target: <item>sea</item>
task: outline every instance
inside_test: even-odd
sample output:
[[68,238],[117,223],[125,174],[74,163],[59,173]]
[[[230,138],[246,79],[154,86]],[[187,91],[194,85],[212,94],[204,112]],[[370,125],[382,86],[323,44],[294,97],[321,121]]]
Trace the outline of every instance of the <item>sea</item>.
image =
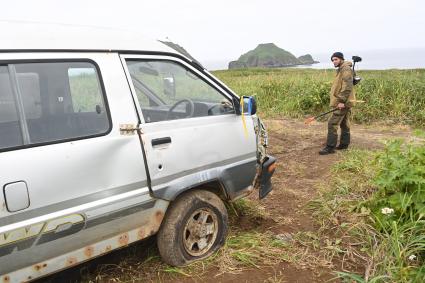
[[[402,69],[408,69],[425,68],[425,47],[423,48],[386,49],[378,50],[350,51],[344,52],[345,59],[351,60],[352,55],[360,56],[363,61],[356,64],[356,69],[359,70],[363,69],[368,70]],[[290,68],[308,68],[321,69],[334,68],[330,60],[331,51],[329,54],[325,53],[312,53],[313,58],[320,63],[316,64],[292,67]],[[228,68],[228,63],[238,58],[228,59],[220,59],[201,62],[208,70],[224,70]]]

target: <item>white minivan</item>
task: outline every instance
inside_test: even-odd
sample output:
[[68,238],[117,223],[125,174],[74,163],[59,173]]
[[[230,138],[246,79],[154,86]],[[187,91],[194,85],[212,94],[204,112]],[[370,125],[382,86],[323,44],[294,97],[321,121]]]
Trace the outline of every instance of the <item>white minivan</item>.
[[262,199],[271,191],[271,177],[275,168],[275,158],[266,155],[267,135],[263,125],[256,115],[256,105],[253,97],[239,97],[198,63],[157,41],[150,41],[128,32],[73,27],[56,30],[46,28],[33,34],[26,29],[1,39],[0,50],[0,283],[29,281],[81,263],[155,234],[161,256],[166,263],[177,266],[207,257],[224,243],[227,230],[227,214],[224,202],[238,199],[257,189]]

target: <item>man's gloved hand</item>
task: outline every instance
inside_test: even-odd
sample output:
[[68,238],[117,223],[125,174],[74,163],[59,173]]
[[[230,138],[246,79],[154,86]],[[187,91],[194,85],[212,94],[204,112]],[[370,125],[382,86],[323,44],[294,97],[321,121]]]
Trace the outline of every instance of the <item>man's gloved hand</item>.
[[338,103],[337,108],[340,109],[340,110],[345,108],[345,104],[343,103]]

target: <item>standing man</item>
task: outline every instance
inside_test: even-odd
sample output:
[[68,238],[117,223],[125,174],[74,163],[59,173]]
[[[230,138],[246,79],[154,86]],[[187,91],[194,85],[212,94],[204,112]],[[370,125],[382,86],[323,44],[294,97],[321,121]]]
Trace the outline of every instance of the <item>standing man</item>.
[[[320,155],[325,155],[334,153],[335,149],[340,150],[347,149],[350,143],[350,130],[351,108],[355,102],[355,97],[353,87],[353,77],[352,62],[344,60],[344,55],[340,52],[336,52],[331,56],[331,60],[335,68],[338,68],[336,72],[336,76],[333,82],[330,94],[330,106],[333,108],[338,108],[338,110],[333,113],[328,122],[328,131],[326,147],[319,152]],[[339,145],[337,147],[338,135],[338,127],[341,127],[341,132]]]

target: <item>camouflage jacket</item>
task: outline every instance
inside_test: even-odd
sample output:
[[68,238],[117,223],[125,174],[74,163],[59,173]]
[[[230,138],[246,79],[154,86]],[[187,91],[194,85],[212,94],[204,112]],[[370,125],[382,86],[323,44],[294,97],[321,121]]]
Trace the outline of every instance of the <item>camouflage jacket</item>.
[[344,103],[346,107],[350,108],[350,107],[354,106],[356,100],[353,85],[353,72],[351,68],[353,63],[349,61],[344,61],[338,69],[337,68],[336,76],[333,82],[330,94],[330,106],[334,108],[340,103]]

